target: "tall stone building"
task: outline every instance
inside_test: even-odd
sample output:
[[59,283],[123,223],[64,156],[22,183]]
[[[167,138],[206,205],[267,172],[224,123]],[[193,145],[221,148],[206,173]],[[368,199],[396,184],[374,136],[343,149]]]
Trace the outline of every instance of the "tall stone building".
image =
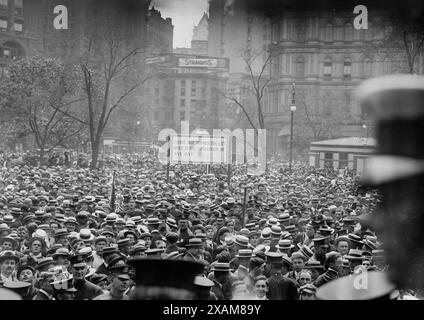
[[175,53],[152,58],[147,61],[149,67],[156,76],[147,82],[144,88],[144,99],[143,104],[147,107],[146,112],[150,112],[151,124],[160,129],[171,128],[179,131],[181,121],[189,121],[191,129],[200,128],[210,130],[223,127],[225,118],[224,99],[219,94],[219,90],[223,91],[227,80],[228,60],[220,58],[197,55],[179,54]]
[[172,18],[163,18],[160,12],[153,7],[148,11],[147,22],[147,49],[150,55],[169,53],[172,52],[173,46],[173,33],[174,27],[172,24]]
[[[88,32],[101,19],[112,16],[109,22],[128,35],[133,35],[132,40],[142,45],[145,41],[147,11],[151,0],[19,0],[0,0],[0,67],[4,67],[9,61],[36,54],[51,55],[61,57],[79,48]],[[58,13],[54,13],[54,8],[59,5],[65,6],[68,14],[68,30],[55,30],[53,22]]]
[[9,62],[32,54],[42,49],[43,19],[42,0],[0,0],[0,76],[3,72],[3,69]]
[[238,0],[232,1],[232,6],[225,6],[230,1],[222,0],[211,0],[209,3],[209,25],[208,52],[209,56],[224,57],[230,59],[230,73],[249,73],[242,57],[258,57],[253,64],[253,68],[256,74],[260,70],[267,57],[267,52],[270,41],[270,20],[263,14],[259,14],[252,10],[246,5],[248,1]]
[[206,13],[204,13],[204,14],[199,22],[197,26],[194,26],[193,31],[193,35],[191,43],[191,53],[197,55],[202,55],[207,56],[208,54],[208,43],[209,25],[209,21],[208,17]]
[[[294,113],[295,147],[308,147],[309,141],[351,136],[365,137],[372,134],[369,128],[370,123],[367,115],[359,107],[354,98],[354,92],[360,82],[369,77],[392,73],[408,72],[405,50],[399,49],[394,50],[393,30],[399,27],[393,17],[393,8],[388,9],[388,2],[376,0],[362,1],[368,10],[368,29],[357,30],[353,24],[355,17],[354,8],[358,3],[354,1],[335,1],[283,0],[278,2],[278,7],[270,6],[265,14],[270,17],[272,26],[271,53],[273,58],[271,68],[272,81],[268,87],[269,93],[269,103],[265,105],[265,113],[267,132],[267,147],[270,153],[278,152],[287,155],[289,147],[290,122],[293,88],[295,82],[296,111]],[[415,61],[417,73],[424,72],[422,51]]]

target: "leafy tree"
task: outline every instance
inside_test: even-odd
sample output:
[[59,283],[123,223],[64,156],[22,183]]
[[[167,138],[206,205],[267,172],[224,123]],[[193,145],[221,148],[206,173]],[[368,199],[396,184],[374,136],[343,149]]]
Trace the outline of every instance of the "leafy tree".
[[68,116],[78,112],[77,104],[81,99],[75,99],[75,93],[77,89],[76,71],[74,66],[67,66],[54,59],[39,56],[29,58],[17,61],[9,65],[5,76],[0,83],[0,111],[7,116],[7,121],[16,128],[13,134],[20,135],[31,133],[37,146],[40,150],[39,156],[41,161],[46,151],[50,151],[54,148],[63,144],[83,130],[82,126]]

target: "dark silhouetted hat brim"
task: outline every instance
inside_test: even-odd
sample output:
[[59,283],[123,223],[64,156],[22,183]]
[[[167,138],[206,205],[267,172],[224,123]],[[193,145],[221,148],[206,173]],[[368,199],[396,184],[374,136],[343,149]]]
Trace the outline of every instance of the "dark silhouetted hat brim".
[[169,287],[182,289],[193,290],[195,276],[202,274],[204,268],[203,264],[196,262],[181,260],[169,260],[153,259],[139,258],[137,259],[130,259],[126,262],[135,269],[136,277],[136,284],[139,286],[150,286]]

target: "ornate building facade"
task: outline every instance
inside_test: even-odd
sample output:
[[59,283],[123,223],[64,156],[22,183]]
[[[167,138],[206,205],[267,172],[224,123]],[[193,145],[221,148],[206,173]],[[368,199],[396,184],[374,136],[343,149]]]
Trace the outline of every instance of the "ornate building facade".
[[[351,136],[364,137],[370,135],[368,118],[355,101],[354,92],[360,82],[367,78],[392,73],[408,72],[406,57],[401,49],[393,50],[390,46],[378,51],[380,45],[386,45],[394,28],[391,12],[385,10],[381,1],[368,1],[368,29],[357,30],[352,23],[357,15],[353,13],[354,3],[341,6],[336,2],[327,1],[327,5],[309,10],[307,5],[291,6],[286,10],[277,11],[270,14],[272,26],[271,49],[273,60],[271,67],[271,75],[273,79],[269,87],[269,103],[264,111],[267,125],[267,146],[270,152],[287,154],[293,89],[293,83],[295,83],[296,110],[294,114],[294,125],[298,140],[302,140],[302,135],[309,135],[309,141]],[[423,73],[424,61],[422,54],[416,59],[416,72]]]

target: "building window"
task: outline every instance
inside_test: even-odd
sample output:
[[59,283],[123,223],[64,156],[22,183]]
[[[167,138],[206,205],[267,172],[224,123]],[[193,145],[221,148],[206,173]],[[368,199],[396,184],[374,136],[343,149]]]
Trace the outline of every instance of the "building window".
[[299,22],[297,28],[297,33],[298,41],[300,41],[302,42],[306,40],[306,26],[305,22]]
[[370,58],[365,58],[364,63],[364,77],[370,77],[372,73],[372,62]]
[[184,121],[185,117],[185,111],[180,111],[180,121]]
[[333,28],[332,23],[331,25],[330,23],[326,25],[325,30],[325,41],[330,42],[333,40]]
[[326,60],[324,62],[324,78],[330,79],[332,76],[332,60],[330,58],[326,58]]
[[181,87],[185,87],[186,85],[186,80],[184,79],[182,80],[180,80]]
[[185,99],[181,99],[180,101],[180,105],[181,107],[185,107],[185,101],[186,103]]
[[343,169],[348,167],[348,153],[339,153],[339,169]]
[[305,76],[305,62],[303,56],[299,56],[296,61],[296,77],[300,79],[303,79]]
[[8,5],[8,0],[0,0],[0,8],[4,9],[5,6],[7,9]]
[[192,82],[191,92],[191,96],[196,96],[196,91],[197,93],[196,89],[195,85],[194,87]]
[[344,41],[352,41],[353,37],[353,29],[354,29],[352,24],[348,23],[346,25],[345,23],[344,34]]
[[7,18],[0,18],[0,31],[6,31],[8,27],[8,22]]
[[[23,13],[23,0],[15,0],[15,5],[14,12],[15,10],[15,15],[22,15]],[[7,0],[6,1],[7,3]]]
[[271,36],[273,43],[278,43],[278,42],[280,38],[280,24],[276,22],[272,24],[272,34]]
[[343,69],[343,78],[346,80],[350,80],[351,78],[351,70],[352,72],[351,61],[348,59],[347,58],[344,62]]
[[183,96],[187,95],[186,94],[186,92],[185,87],[181,87],[180,91],[180,95]]
[[15,32],[19,34],[23,33],[23,23],[19,22],[15,22],[14,24],[14,28]]

